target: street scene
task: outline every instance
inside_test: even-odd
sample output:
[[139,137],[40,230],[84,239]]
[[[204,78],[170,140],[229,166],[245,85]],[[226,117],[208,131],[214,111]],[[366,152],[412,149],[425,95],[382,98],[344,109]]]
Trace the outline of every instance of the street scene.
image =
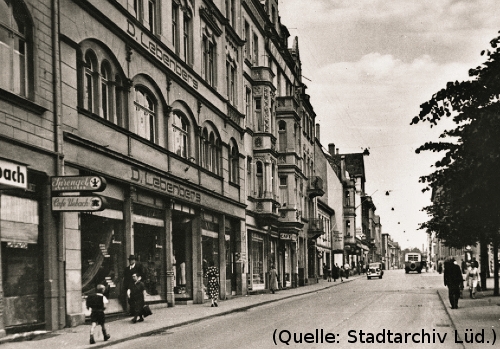
[[459,302],[459,309],[451,311],[447,291],[443,284],[443,275],[433,271],[407,274],[402,270],[389,270],[379,279],[368,280],[365,275],[355,276],[343,281],[321,281],[317,284],[299,289],[283,290],[273,294],[265,294],[222,301],[216,310],[206,304],[197,306],[186,312],[183,307],[169,308],[158,306],[153,308],[154,313],[141,324],[132,325],[129,318],[111,320],[108,326],[112,337],[110,341],[104,343],[102,334],[96,330],[97,345],[92,346],[87,343],[88,329],[83,326],[36,337],[31,341],[9,342],[1,345],[6,348],[19,349],[30,348],[35,344],[39,349],[64,347],[70,345],[74,348],[103,347],[116,348],[222,348],[325,347],[356,348],[365,347],[383,348],[390,347],[433,348],[479,348],[497,345],[494,331],[498,331],[498,301],[488,292],[481,292],[475,300],[466,295]]
[[97,348],[196,348],[347,347],[477,348],[497,344],[497,327],[500,320],[500,187],[497,174],[500,167],[500,27],[500,7],[492,0],[359,0],[0,0],[0,347]]

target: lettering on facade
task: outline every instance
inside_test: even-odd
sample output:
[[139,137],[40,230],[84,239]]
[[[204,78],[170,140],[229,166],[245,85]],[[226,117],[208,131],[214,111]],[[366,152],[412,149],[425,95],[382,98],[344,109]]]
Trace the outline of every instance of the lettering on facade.
[[150,173],[145,172],[138,169],[139,168],[131,167],[131,180],[135,182],[149,187],[159,192],[163,192],[173,196],[176,196],[197,203],[201,203],[201,194],[193,190],[186,188],[179,184],[173,183],[165,179]]
[[17,188],[27,189],[27,167],[2,160],[0,160],[0,186],[4,185]]
[[52,177],[51,182],[51,187],[52,191],[103,191],[106,187],[106,183],[105,179],[98,176],[64,176],[60,177]]
[[198,89],[198,81],[191,76],[188,71],[183,68],[181,64],[172,57],[163,51],[157,43],[149,38],[148,35],[136,28],[134,24],[129,20],[127,20],[127,33],[139,43],[148,50],[148,52],[152,55],[165,66],[178,75],[184,80],[192,86],[193,88]]
[[60,212],[69,211],[85,212],[86,211],[101,211],[105,209],[105,201],[103,197],[97,196],[88,197],[74,196],[63,196],[59,197],[52,197],[52,210]]
[[296,236],[295,234],[285,233],[280,233],[280,240],[287,240],[296,241]]

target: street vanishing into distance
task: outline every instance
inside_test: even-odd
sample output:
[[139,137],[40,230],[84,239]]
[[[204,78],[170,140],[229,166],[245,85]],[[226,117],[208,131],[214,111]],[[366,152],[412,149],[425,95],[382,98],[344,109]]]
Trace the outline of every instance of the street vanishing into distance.
[[[312,348],[321,347],[344,348],[408,348],[464,348],[463,342],[464,334],[457,333],[437,290],[443,288],[443,275],[436,272],[419,274],[413,273],[405,274],[404,270],[386,270],[382,279],[369,280],[364,276],[352,281],[341,283],[339,279],[335,287],[253,308],[249,310],[206,320],[196,323],[155,333],[155,334],[116,344],[109,343],[111,348],[174,348],[178,349],[207,348]],[[463,299],[458,307],[465,305],[473,300]],[[250,297],[274,297],[271,293]],[[466,311],[466,308],[460,308],[452,311]],[[444,299],[444,304],[449,307],[448,300]],[[224,307],[225,302],[221,302],[219,307]]]

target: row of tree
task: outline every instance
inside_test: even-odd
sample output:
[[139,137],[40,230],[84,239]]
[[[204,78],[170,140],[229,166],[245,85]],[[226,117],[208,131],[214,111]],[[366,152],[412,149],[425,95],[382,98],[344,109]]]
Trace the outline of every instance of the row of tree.
[[459,82],[449,82],[446,87],[433,95],[431,99],[421,105],[419,115],[414,117],[411,123],[428,122],[432,128],[445,118],[452,118],[453,127],[442,132],[439,141],[430,141],[419,147],[416,152],[430,151],[443,153],[443,158],[435,163],[435,171],[429,175],[420,177],[420,182],[425,184],[423,191],[433,190],[433,203],[422,209],[429,214],[429,220],[420,226],[429,233],[435,232],[438,238],[444,240],[447,246],[459,248],[480,243],[481,249],[481,265],[483,288],[487,287],[485,274],[488,267],[487,245],[492,243],[494,255],[495,295],[499,295],[498,274],[498,249],[500,221],[500,61],[500,36],[490,41],[491,49],[483,51],[481,55],[485,56],[485,63],[469,71],[470,80]]

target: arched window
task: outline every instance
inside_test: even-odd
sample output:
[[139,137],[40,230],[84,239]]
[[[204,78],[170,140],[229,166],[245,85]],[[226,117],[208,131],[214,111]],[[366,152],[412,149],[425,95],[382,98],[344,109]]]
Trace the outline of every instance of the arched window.
[[208,135],[208,131],[205,127],[203,129],[200,142],[201,150],[200,148],[201,160],[201,166],[205,168],[208,168],[208,157],[209,159],[208,153],[209,149],[208,140],[209,142]]
[[84,87],[83,108],[91,112],[94,112],[95,104],[95,81],[94,76],[98,73],[96,72],[97,64],[97,58],[92,50],[88,50],[85,54],[84,61]]
[[20,1],[0,0],[0,88],[4,89],[24,97],[28,97],[33,75],[29,73],[32,58],[29,54],[30,50],[29,43],[32,42],[31,38],[32,26],[28,14]]
[[149,93],[141,89],[136,87],[135,90],[135,113],[136,133],[140,136],[152,142],[156,142],[156,104],[154,100]]
[[112,121],[116,123],[116,124],[122,126],[124,125],[123,116],[125,114],[123,109],[125,104],[124,101],[124,88],[123,86],[121,77],[118,75],[116,75],[115,78],[115,120]]
[[229,167],[230,171],[229,172],[230,176],[229,180],[233,183],[239,183],[239,153],[238,148],[236,144],[233,139],[230,144],[229,155]]
[[209,142],[209,149],[208,168],[209,170],[214,171],[215,167],[214,167],[216,159],[215,139],[214,133],[212,132],[210,133]]
[[188,156],[188,134],[189,130],[187,121],[185,117],[174,112],[173,128],[174,126],[174,152],[178,155],[187,158]]
[[111,71],[110,64],[105,60],[101,65],[101,92],[100,90],[101,96],[101,110],[100,115],[106,120],[114,121],[112,103],[113,99],[112,98]]
[[278,148],[280,152],[282,152],[286,151],[287,145],[287,143],[286,122],[282,120],[278,122]]
[[262,198],[264,195],[264,191],[263,172],[263,164],[261,161],[257,161],[256,166],[256,187],[257,197]]
[[221,161],[222,153],[221,146],[221,142],[219,138],[218,137],[215,141],[213,151],[213,172],[218,175],[222,174],[221,173]]
[[125,78],[116,58],[112,55],[110,50],[93,40],[85,40],[80,44],[83,55],[80,65],[79,84],[79,105],[89,112],[99,116],[103,119],[122,127],[128,127],[128,90],[123,85]]

